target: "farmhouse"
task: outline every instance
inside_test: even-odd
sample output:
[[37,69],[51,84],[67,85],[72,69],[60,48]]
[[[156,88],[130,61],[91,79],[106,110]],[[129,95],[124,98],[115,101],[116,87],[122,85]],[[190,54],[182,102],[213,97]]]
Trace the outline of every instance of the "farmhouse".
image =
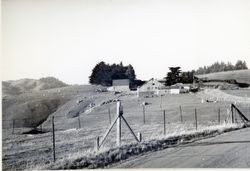
[[137,96],[144,95],[151,95],[159,93],[159,91],[163,89],[165,87],[163,83],[160,82],[156,79],[153,78],[151,79],[141,86],[142,87],[137,88]]
[[151,79],[144,84],[139,88],[139,91],[143,92],[147,91],[151,91],[155,92],[156,90],[161,89],[164,87],[164,84],[161,83],[156,79],[153,78]]
[[130,91],[130,83],[129,79],[114,79],[116,80],[112,80],[112,87],[109,87],[108,90],[110,91],[114,91],[123,92]]

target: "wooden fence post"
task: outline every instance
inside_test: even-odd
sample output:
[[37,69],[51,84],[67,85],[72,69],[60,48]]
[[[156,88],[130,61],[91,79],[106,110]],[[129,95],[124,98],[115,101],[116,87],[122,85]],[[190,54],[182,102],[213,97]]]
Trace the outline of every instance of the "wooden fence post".
[[232,123],[234,123],[234,117],[233,106],[231,104],[231,108],[232,118]]
[[80,129],[81,128],[81,124],[80,115],[78,117],[78,128]]
[[110,108],[108,108],[109,121],[109,124],[111,124],[111,119]]
[[179,105],[180,111],[181,124],[182,123],[183,123],[182,111],[182,107],[180,106]]
[[161,96],[160,101],[161,99],[160,103],[160,107],[162,110],[162,94],[161,93],[160,98]]
[[166,135],[166,126],[165,113],[165,109],[163,112],[163,130],[164,128],[163,132],[164,130],[164,135]]
[[12,122],[12,134],[14,134],[15,123],[15,119],[13,119]]
[[98,152],[100,145],[100,139],[98,135],[96,143],[96,149]]
[[54,116],[52,116],[52,128],[53,142],[53,157],[54,163],[56,161],[55,152],[55,135],[54,122]]
[[138,139],[140,143],[142,140],[142,136],[140,132],[138,132]]
[[220,125],[220,108],[219,106],[218,113],[218,122]]
[[145,105],[143,105],[143,122],[145,125]]
[[119,100],[117,103],[117,118],[118,116],[117,123],[117,146],[120,146],[121,144],[121,113],[122,115],[121,110],[121,103]]
[[195,118],[196,130],[197,130],[198,123],[197,122],[197,111],[195,107]]

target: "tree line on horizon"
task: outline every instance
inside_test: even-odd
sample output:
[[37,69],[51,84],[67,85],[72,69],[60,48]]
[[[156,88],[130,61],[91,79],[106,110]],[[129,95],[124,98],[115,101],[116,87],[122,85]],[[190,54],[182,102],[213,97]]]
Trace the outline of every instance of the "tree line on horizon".
[[[106,64],[105,62],[101,61],[92,69],[92,73],[89,77],[89,82],[90,84],[94,84],[106,86],[112,86],[112,80],[115,79],[129,79],[130,81],[130,87],[134,87],[142,85],[145,81],[140,80],[136,79],[136,75],[133,66],[130,64],[124,67],[121,61],[120,64]],[[165,79],[165,85],[168,86],[181,82],[182,83],[193,83],[194,75],[205,74],[217,72],[228,71],[247,69],[248,69],[246,62],[241,60],[239,60],[233,65],[232,63],[228,62],[227,63],[221,62],[216,62],[209,66],[200,67],[196,70],[186,71],[181,71],[181,67],[177,66],[178,67],[169,67],[169,71],[164,79]]]
[[223,63],[225,62],[216,62],[209,66],[199,67],[195,72],[195,74],[199,75],[200,74],[205,74],[219,72],[228,71],[239,70],[248,69],[246,62],[241,60],[238,60],[235,64],[234,66],[231,62]]

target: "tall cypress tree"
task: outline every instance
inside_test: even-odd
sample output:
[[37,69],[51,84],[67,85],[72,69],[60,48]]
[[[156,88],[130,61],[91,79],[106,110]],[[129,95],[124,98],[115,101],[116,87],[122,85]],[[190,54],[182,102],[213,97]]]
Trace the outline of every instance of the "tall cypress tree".
[[180,74],[181,72],[180,67],[169,67],[170,72],[168,72],[166,78],[165,76],[166,82],[165,80],[165,85],[169,86],[177,83],[180,82]]

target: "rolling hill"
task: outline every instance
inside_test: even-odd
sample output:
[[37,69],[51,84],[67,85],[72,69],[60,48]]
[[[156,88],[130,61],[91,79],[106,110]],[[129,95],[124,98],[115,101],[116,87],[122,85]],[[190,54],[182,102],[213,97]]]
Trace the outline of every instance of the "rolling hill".
[[36,91],[49,89],[56,88],[64,87],[68,86],[67,84],[53,77],[44,77],[46,78],[36,79],[23,79],[12,81],[3,81],[2,84],[2,88],[3,96],[8,95],[17,95],[28,92],[32,92]]
[[223,72],[212,73],[200,75],[195,75],[195,77],[201,80],[206,81],[227,81],[234,82],[235,80],[235,83],[246,84],[250,85],[250,70],[237,70],[233,71],[229,71]]
[[[69,101],[73,101],[73,104],[77,103],[75,99],[79,98],[79,97],[84,99],[82,105],[86,100],[86,105],[89,105],[89,97],[99,93],[95,90],[102,88],[101,86],[83,85],[68,85],[57,79],[52,77],[46,77],[38,80],[30,79],[24,79],[13,81],[6,81],[2,82],[2,109],[3,127],[9,127],[13,120],[15,120],[15,127],[21,127],[26,126],[31,127],[39,125],[47,119],[47,117],[57,111],[58,109]],[[83,106],[80,110],[82,111],[87,106]]]

